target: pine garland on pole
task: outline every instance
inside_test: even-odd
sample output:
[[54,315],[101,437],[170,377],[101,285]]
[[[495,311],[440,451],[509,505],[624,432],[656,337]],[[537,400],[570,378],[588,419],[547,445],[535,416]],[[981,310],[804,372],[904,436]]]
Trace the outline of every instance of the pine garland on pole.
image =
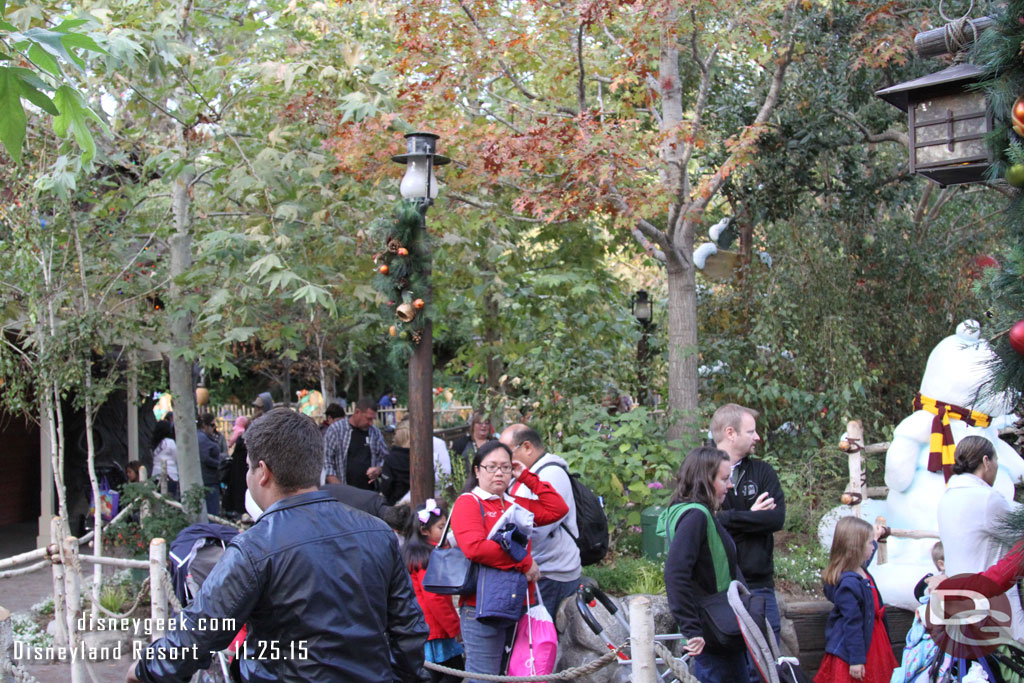
[[373,227],[372,234],[384,248],[374,256],[376,273],[372,285],[388,299],[382,311],[392,343],[389,359],[398,366],[406,364],[416,345],[420,343],[428,311],[426,268],[430,251],[426,232],[422,227],[422,217],[415,200],[402,200],[397,204],[392,218],[379,221]]
[[[1024,0],[1011,0],[995,15],[996,25],[979,36],[973,51],[972,62],[986,72],[980,86],[984,91],[994,127],[986,139],[996,158],[991,170],[991,179],[1005,178],[1011,186],[1019,187],[1024,181],[1024,105]],[[1007,206],[1003,219],[1013,246],[998,268],[989,268],[982,285],[992,301],[990,329],[997,330],[989,341],[997,357],[991,391],[1008,391],[1014,396],[1017,409],[1022,407],[1021,395],[1024,390],[1024,353],[1014,347],[1021,347],[1020,330],[1024,325],[1016,325],[1024,319],[1024,195],[1017,190]]]

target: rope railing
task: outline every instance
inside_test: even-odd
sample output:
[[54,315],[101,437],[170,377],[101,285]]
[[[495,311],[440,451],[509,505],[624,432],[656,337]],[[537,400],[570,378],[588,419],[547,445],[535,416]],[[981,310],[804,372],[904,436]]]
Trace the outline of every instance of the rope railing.
[[628,643],[624,643],[618,647],[606,653],[600,657],[585,664],[555,673],[544,675],[522,676],[506,676],[471,672],[455,669],[431,662],[425,662],[425,667],[430,670],[461,678],[472,678],[476,680],[491,681],[501,683],[522,683],[561,680],[573,680],[587,676],[616,661],[620,652]]

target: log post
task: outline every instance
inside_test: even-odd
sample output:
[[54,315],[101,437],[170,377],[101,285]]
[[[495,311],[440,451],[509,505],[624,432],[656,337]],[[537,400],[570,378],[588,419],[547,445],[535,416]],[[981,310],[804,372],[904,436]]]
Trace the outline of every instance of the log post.
[[[884,565],[887,561],[887,538],[884,537],[878,541],[877,563],[879,566]],[[875,522],[877,525],[886,526],[886,518],[883,516],[878,516]]]
[[629,617],[632,669],[632,675],[631,680],[635,683],[655,683],[658,679],[654,649],[654,621],[651,602],[647,596],[636,596],[629,603]]
[[167,550],[166,541],[162,538],[153,538],[149,550],[150,582],[152,629],[151,642],[155,641],[164,635],[164,630],[162,626],[166,623],[168,611],[166,590],[163,580],[163,574],[166,570],[167,562]]
[[81,654],[82,636],[78,629],[81,613],[81,567],[79,557],[79,540],[73,536],[67,536],[63,541],[65,572],[64,577],[67,609],[66,616],[68,635],[68,644],[71,650],[71,683],[84,683],[86,679],[85,662]]
[[[941,27],[918,33],[914,40],[915,48],[919,56],[923,58],[928,58],[949,54],[946,42],[946,26]],[[963,27],[963,32],[967,39],[966,47],[972,45],[976,35],[980,36],[982,32],[994,26],[996,22],[993,17],[985,16],[970,20],[974,30],[969,26]]]
[[853,515],[859,518],[861,513],[860,501],[863,497],[863,484],[865,479],[863,465],[863,450],[864,444],[863,427],[860,421],[853,420],[847,423],[847,440],[849,445],[848,456],[848,462],[849,482],[847,490],[854,495]]
[[[14,645],[13,630],[10,611],[0,606],[0,664],[13,661],[13,649]],[[2,666],[0,666],[0,683],[14,683],[15,679],[12,675],[8,675]]]
[[68,634],[66,614],[65,569],[62,558],[63,545],[62,520],[58,515],[51,519],[51,528],[50,533],[51,543],[47,549],[50,557],[52,570],[55,630],[54,639],[54,645],[63,647],[68,645]]

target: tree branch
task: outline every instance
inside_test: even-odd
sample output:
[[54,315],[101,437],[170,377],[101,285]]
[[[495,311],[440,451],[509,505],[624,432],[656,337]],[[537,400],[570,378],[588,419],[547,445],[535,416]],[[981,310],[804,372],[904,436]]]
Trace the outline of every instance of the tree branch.
[[897,130],[889,129],[879,134],[873,134],[865,125],[850,114],[836,108],[831,108],[833,113],[846,119],[855,125],[860,131],[867,142],[871,143],[890,142],[894,142],[904,146],[909,146],[909,140],[907,134]]
[[582,112],[586,110],[586,102],[585,71],[583,57],[583,41],[584,23],[581,21],[578,26],[576,52],[579,72],[578,79],[578,111]]

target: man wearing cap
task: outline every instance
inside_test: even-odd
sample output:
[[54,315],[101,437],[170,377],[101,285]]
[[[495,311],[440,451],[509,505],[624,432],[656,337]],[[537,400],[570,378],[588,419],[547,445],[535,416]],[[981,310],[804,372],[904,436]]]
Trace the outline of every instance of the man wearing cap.
[[325,457],[325,480],[327,484],[341,483],[369,490],[380,475],[385,457],[389,450],[381,433],[374,424],[377,416],[376,403],[372,398],[364,397],[357,401],[354,412],[348,418],[335,421],[324,433]]

